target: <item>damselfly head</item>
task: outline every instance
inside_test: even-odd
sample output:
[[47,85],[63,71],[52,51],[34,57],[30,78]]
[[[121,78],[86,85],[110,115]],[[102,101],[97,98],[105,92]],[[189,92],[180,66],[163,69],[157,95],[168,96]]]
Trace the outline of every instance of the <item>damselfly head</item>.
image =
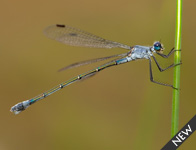
[[154,42],[153,48],[154,50],[160,52],[164,50],[162,49],[164,49],[162,44],[158,41]]

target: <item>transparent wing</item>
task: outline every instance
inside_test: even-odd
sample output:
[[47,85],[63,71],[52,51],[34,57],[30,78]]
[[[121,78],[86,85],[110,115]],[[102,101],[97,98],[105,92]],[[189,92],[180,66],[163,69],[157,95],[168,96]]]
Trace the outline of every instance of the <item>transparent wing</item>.
[[117,42],[115,42],[108,40],[102,38],[87,32],[65,25],[60,25],[56,24],[58,25],[53,25],[48,27],[44,30],[44,34],[48,37],[52,39],[56,40],[65,44],[75,46],[89,47],[100,48],[122,48],[130,50],[130,46],[125,45]]
[[105,57],[93,59],[79,62],[74,63],[69,65],[65,67],[60,69],[59,71],[58,69],[59,72],[62,71],[73,68],[85,65],[90,64],[101,61],[116,57],[122,57],[127,56],[127,53],[122,53],[124,54],[119,54]]

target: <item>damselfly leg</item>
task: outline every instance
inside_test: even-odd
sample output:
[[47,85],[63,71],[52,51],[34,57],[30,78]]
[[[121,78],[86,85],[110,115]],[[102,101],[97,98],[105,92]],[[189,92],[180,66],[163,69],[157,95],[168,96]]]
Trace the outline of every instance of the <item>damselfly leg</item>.
[[161,53],[155,53],[164,58],[167,58],[176,51],[182,51],[180,50],[175,50],[173,47],[170,52],[166,55]]
[[[176,88],[172,85],[164,83],[159,82],[154,80],[152,70],[152,66],[151,61],[152,61],[149,57],[149,65],[150,77],[150,81],[157,84],[165,86],[168,86],[173,88],[177,90],[179,89]],[[171,68],[171,67],[170,66],[170,68]]]
[[162,68],[154,56],[152,56],[160,72],[162,72],[168,69],[176,66],[182,64],[182,63],[175,64],[171,64],[171,65],[165,68]]
[[[178,89],[176,88],[172,85],[159,82],[155,81],[153,77],[152,70],[151,58],[150,60],[149,58],[150,73],[150,80],[155,83],[162,85],[171,87],[175,89]],[[183,63],[173,64],[172,64],[165,68],[162,68],[154,56],[152,56],[160,72],[162,72],[168,69],[176,66],[181,64]],[[170,55],[176,51],[181,51],[179,50],[174,50],[174,48],[172,49],[171,50],[167,55],[159,53],[157,53],[158,55],[164,58],[169,58]]]

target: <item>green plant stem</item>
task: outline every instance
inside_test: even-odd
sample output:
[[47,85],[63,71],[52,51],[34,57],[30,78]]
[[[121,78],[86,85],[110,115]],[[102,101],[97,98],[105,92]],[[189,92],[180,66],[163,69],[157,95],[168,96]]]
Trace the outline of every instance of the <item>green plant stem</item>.
[[[180,90],[180,65],[179,65],[174,68],[174,78],[173,83],[174,87],[178,88],[178,90],[174,89],[173,92],[172,109],[172,122],[171,133],[171,137],[172,137],[178,132],[179,114],[179,108]],[[182,0],[177,0],[176,20],[176,25],[175,42],[175,50],[181,50],[181,34],[182,16]],[[181,51],[176,51],[174,55],[174,63],[177,64],[181,62]]]

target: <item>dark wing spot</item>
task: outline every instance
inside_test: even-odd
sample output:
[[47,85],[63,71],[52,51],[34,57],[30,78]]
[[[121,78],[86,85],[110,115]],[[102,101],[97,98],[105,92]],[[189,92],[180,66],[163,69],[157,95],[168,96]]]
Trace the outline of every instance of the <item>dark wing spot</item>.
[[65,27],[65,25],[56,24],[57,27]]
[[77,36],[77,34],[75,33],[69,33],[70,36]]

